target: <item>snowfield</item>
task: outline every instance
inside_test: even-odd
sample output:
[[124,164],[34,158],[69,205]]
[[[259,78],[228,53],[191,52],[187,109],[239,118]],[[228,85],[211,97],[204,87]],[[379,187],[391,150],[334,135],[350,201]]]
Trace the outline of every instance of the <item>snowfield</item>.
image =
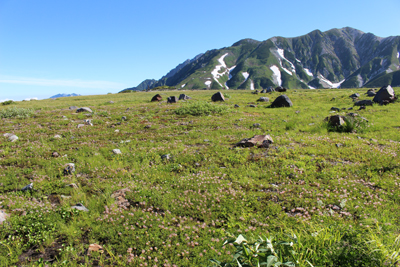
[[313,74],[312,73],[309,69],[305,68],[304,69],[307,75],[313,77]]
[[[224,63],[224,59],[228,54],[229,53],[225,53],[225,54],[221,56],[218,60],[218,61],[220,64],[221,65],[216,65],[214,70],[210,73],[212,74],[215,81],[222,87],[224,87],[218,80],[219,78],[228,73],[229,73],[229,69],[227,67],[225,61]],[[225,71],[221,73],[218,72],[223,68],[225,68]]]
[[278,67],[275,65],[274,65],[269,68],[271,69],[273,73],[273,77],[272,75],[275,85],[276,83],[279,87],[280,86],[282,85],[281,74],[279,67]]

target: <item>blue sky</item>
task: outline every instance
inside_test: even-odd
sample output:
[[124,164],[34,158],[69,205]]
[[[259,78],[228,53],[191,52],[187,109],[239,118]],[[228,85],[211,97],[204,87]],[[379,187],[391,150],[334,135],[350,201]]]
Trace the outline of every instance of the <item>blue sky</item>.
[[400,35],[400,0],[295,1],[289,0],[283,1],[255,0],[241,1],[233,0],[227,1],[149,0],[145,1],[129,0],[71,0],[65,1],[43,0],[0,0],[0,100],[8,99],[19,100],[36,97],[42,99],[60,93],[76,93],[84,95],[115,93],[125,88],[135,86],[145,79],[159,79],[178,64],[208,50],[229,46],[241,39],[250,38],[262,41],[274,36],[293,37],[303,35],[316,29],[323,31],[348,26],[383,37]]

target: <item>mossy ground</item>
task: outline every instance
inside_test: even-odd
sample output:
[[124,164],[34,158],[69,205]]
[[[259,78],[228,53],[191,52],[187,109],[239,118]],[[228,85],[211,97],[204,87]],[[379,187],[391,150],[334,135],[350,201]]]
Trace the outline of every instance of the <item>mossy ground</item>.
[[[264,95],[273,100],[281,93],[252,95],[250,91],[230,90],[227,102],[214,104],[228,107],[227,113],[204,116],[179,116],[173,111],[184,104],[151,103],[150,99],[156,92],[86,96],[15,103],[15,107],[35,109],[35,114],[29,118],[7,118],[0,121],[1,133],[15,133],[20,139],[13,143],[0,135],[0,208],[11,216],[0,227],[0,266],[52,264],[52,266],[208,266],[211,259],[226,260],[232,258],[233,246],[222,247],[222,242],[228,234],[255,237],[265,235],[283,239],[288,235],[296,234],[299,242],[295,247],[297,266],[309,266],[306,259],[315,266],[381,266],[394,263],[390,256],[400,248],[394,242],[399,233],[400,187],[400,137],[399,102],[385,106],[375,105],[355,112],[369,120],[369,127],[355,133],[328,132],[323,122],[331,107],[348,108],[354,106],[350,94],[359,93],[363,96],[367,89],[341,90],[290,90],[286,93],[295,105],[290,108],[267,108],[268,103],[260,104],[255,101]],[[268,134],[275,140],[269,149],[235,148],[234,143],[257,134]],[[183,91],[193,99],[185,102],[208,101],[216,91]],[[125,197],[131,203],[127,209],[119,205],[112,195],[117,189],[130,188]],[[95,112],[88,115],[68,110],[68,106],[89,107]],[[63,170],[66,163],[75,163],[76,173],[64,177]],[[104,253],[87,252],[88,246],[94,242],[104,247]],[[90,212],[80,212],[69,208],[77,203],[85,205]],[[182,91],[159,92],[165,100],[172,95],[178,96]],[[26,192],[17,190],[32,182],[34,190]],[[94,126],[76,127],[86,119],[91,119]],[[122,151],[121,156],[111,153],[116,147]],[[161,156],[170,153],[170,159],[164,161]],[[67,186],[71,183],[78,185],[78,190]],[[249,103],[256,104],[256,108],[248,107]],[[52,157],[54,151],[61,156]],[[338,113],[347,114],[348,109]],[[1,105],[0,110],[9,108]]]

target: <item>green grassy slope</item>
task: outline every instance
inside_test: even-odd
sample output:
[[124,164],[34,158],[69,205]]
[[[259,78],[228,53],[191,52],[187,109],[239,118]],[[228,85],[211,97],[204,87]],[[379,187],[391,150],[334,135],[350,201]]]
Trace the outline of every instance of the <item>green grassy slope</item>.
[[[360,93],[364,99],[365,88],[340,90],[289,90],[287,94],[295,106],[289,108],[267,109],[269,103],[257,103],[255,108],[247,106],[263,95],[275,100],[279,93],[254,95],[244,90],[229,90],[226,103],[210,103],[226,113],[201,116],[177,115],[174,110],[195,102],[209,102],[214,91],[170,91],[74,97],[16,103],[6,106],[0,105],[0,114],[11,106],[35,109],[34,116],[26,119],[10,118],[0,120],[0,209],[11,215],[0,227],[0,266],[141,266],[211,266],[209,259],[230,260],[235,248],[221,245],[227,236],[243,234],[248,237],[273,236],[278,240],[287,240],[289,235],[296,234],[298,243],[292,246],[297,255],[284,258],[294,260],[297,266],[310,266],[307,261],[316,266],[380,266],[393,264],[398,258],[389,258],[400,249],[395,240],[399,234],[400,184],[400,124],[399,119],[400,103],[368,107],[364,110],[342,111],[338,113],[355,112],[369,120],[368,127],[353,133],[328,132],[323,122],[325,117],[331,115],[330,107],[345,108],[354,107],[350,94]],[[233,147],[239,140],[259,134],[268,134],[275,140],[269,149]],[[160,93],[163,98],[184,93],[193,98],[189,101],[173,104],[149,102],[155,93]],[[88,115],[68,110],[71,105],[90,107],[95,113]],[[64,176],[63,170],[66,163],[75,163],[76,173]],[[89,208],[89,213],[70,210],[78,202]],[[103,253],[86,251],[95,242],[103,247]],[[11,144],[3,133],[15,133],[20,139]],[[33,191],[24,192],[17,190],[33,182]],[[128,189],[122,199],[112,194],[121,189]],[[76,127],[87,119],[92,119],[93,126]],[[121,149],[122,155],[113,154],[112,149]],[[78,188],[68,187],[74,182]],[[170,159],[161,159],[167,153]],[[54,151],[60,157],[52,157]]]

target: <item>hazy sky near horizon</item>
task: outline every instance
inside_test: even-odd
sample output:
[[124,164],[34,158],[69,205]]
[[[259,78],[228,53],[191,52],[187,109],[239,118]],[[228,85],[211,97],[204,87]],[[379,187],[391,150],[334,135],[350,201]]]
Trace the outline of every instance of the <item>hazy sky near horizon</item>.
[[145,79],[158,79],[182,62],[208,50],[230,46],[241,39],[250,38],[262,41],[275,36],[294,37],[306,34],[317,29],[324,31],[334,28],[351,27],[383,37],[400,35],[400,0],[377,0],[298,1],[291,0],[281,1],[259,0],[241,1],[233,0],[225,1],[149,0],[145,1],[127,0],[73,0],[65,1],[43,0],[0,0],[0,101],[7,99],[19,100],[36,97],[42,99],[60,93],[76,93],[84,95],[115,93],[128,87],[136,86]]

